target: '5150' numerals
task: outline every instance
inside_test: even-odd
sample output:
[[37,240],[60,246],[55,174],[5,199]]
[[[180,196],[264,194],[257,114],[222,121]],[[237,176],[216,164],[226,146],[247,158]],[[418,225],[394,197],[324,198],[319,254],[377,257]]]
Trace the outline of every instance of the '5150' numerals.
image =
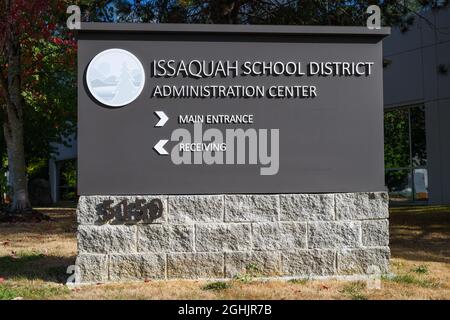
[[132,203],[125,199],[115,205],[113,200],[106,200],[101,203],[101,213],[100,222],[107,222],[113,220],[117,222],[151,222],[163,216],[163,204],[161,200],[156,198],[148,202],[144,199],[138,199]]

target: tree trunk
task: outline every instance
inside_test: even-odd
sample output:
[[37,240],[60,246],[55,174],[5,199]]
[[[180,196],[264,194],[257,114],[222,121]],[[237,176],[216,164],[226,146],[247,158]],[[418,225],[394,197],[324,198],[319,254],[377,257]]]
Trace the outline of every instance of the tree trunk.
[[4,126],[4,134],[6,142],[8,154],[8,166],[10,181],[12,188],[12,203],[10,208],[12,212],[21,212],[29,210],[31,206],[29,201],[27,185],[26,169],[24,152],[23,137],[23,125],[19,119],[12,120],[10,115],[8,115],[8,121],[5,121]]
[[23,115],[23,100],[21,94],[21,79],[20,56],[20,47],[18,39],[9,39],[7,44],[8,60],[8,96],[5,113],[5,120],[3,126],[8,156],[8,166],[10,177],[10,182],[12,186],[12,192],[13,200],[10,209],[14,213],[28,211],[31,207],[28,194],[25,157],[24,146]]

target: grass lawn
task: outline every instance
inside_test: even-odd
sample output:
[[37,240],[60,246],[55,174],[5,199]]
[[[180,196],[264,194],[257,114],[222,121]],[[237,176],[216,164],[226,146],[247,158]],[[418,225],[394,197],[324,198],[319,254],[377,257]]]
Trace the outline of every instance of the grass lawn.
[[241,278],[226,282],[184,281],[179,280],[118,284],[102,284],[72,288],[65,287],[67,266],[74,264],[76,253],[76,223],[75,210],[68,205],[63,208],[44,208],[40,210],[51,216],[52,222],[0,224],[0,299],[243,299],[434,299],[450,299],[450,207],[404,207],[391,209],[390,224],[392,260],[391,265],[392,277],[383,277],[381,281],[381,289],[368,289],[365,282],[324,281],[312,280],[284,281],[256,281],[250,277]]

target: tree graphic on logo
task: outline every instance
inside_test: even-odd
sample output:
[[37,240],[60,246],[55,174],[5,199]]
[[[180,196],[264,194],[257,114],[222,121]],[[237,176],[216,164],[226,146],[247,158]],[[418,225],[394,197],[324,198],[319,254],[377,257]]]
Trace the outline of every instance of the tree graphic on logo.
[[109,106],[123,106],[135,100],[139,95],[143,89],[145,76],[142,65],[136,57],[127,51],[120,49],[109,49],[98,54],[92,61],[88,68],[87,75],[87,81],[90,92],[99,102]]
[[137,93],[138,87],[134,85],[132,81],[132,77],[129,71],[125,62],[123,62],[122,65],[121,72],[119,76],[117,87],[114,98],[112,101],[114,103],[120,104],[125,101],[129,100]]

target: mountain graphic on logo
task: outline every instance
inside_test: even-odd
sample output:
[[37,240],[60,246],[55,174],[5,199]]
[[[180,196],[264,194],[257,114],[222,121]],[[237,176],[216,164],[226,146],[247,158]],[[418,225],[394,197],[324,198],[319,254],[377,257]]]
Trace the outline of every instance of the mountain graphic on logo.
[[[87,80],[89,89],[95,98],[104,104],[112,106],[121,106],[129,103],[138,97],[141,91],[144,83],[144,74],[142,66],[139,62],[136,57],[123,50],[117,49],[112,49],[103,52],[96,56],[92,62],[88,70],[88,76]],[[118,52],[111,52],[114,50],[118,50]]]

